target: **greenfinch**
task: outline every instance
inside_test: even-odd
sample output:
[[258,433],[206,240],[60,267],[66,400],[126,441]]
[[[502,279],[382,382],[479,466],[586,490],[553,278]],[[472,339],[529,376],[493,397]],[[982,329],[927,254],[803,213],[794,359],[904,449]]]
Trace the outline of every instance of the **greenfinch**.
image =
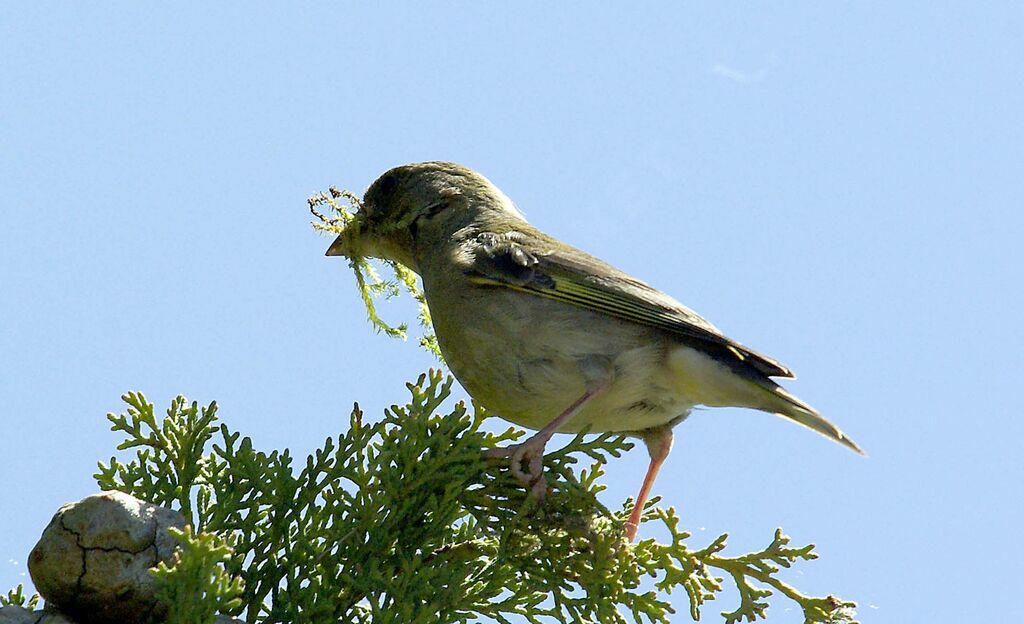
[[509,457],[512,473],[541,497],[546,489],[541,461],[546,443],[555,432],[619,432],[641,438],[649,449],[650,463],[624,532],[633,540],[651,487],[672,446],[672,429],[697,406],[750,408],[786,417],[860,453],[861,449],[837,427],[771,379],[794,377],[789,368],[727,337],[712,324],[676,300],[612,266],[533,227],[503,192],[478,172],[450,162],[425,162],[400,166],[387,171],[369,187],[354,220],[329,247],[327,256],[374,257],[399,262],[419,274],[439,347],[451,371],[473,398],[508,421],[539,431],[524,442],[489,453]]

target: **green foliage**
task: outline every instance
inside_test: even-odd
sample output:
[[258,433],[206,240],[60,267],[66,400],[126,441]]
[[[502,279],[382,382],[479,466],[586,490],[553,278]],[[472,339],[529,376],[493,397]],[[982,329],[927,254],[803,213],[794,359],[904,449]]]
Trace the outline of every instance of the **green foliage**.
[[36,593],[29,597],[25,597],[23,584],[19,584],[16,588],[8,591],[5,595],[0,593],[0,607],[7,606],[16,606],[31,610],[37,606],[40,599],[40,594]]
[[129,493],[146,492],[145,500],[158,505],[180,509],[187,518],[195,517],[193,510],[193,495],[201,505],[208,505],[211,499],[213,483],[208,483],[205,447],[217,430],[213,424],[216,419],[217,405],[213,403],[201,409],[196,402],[189,404],[181,395],[173,400],[163,419],[157,419],[152,405],[139,393],[132,392],[122,396],[122,400],[129,405],[127,413],[119,415],[107,414],[113,425],[111,430],[123,432],[127,439],[118,446],[118,450],[138,449],[135,463],[129,466],[122,465],[112,456],[110,466],[100,464],[100,473],[97,477],[103,489],[116,489]]
[[168,606],[167,624],[214,624],[217,613],[234,611],[242,606],[243,581],[239,576],[231,577],[222,564],[232,556],[233,551],[219,534],[211,533],[194,534],[190,526],[183,531],[172,527],[168,530],[181,544],[171,565],[161,562],[153,571],[159,583],[158,597]]
[[410,398],[404,406],[392,405],[378,422],[367,422],[356,405],[345,432],[329,439],[297,466],[288,450],[265,453],[217,420],[215,403],[202,407],[178,397],[162,420],[155,420],[153,406],[138,394],[126,394],[127,414],[108,416],[115,430],[126,436],[119,449],[136,451],[130,461],[101,464],[96,478],[101,488],[122,490],[146,500],[181,508],[190,518],[197,532],[180,534],[184,546],[177,563],[157,572],[169,603],[182,603],[178,621],[207,622],[214,611],[242,617],[247,622],[469,622],[488,617],[499,622],[669,622],[674,610],[668,594],[682,588],[694,620],[723,587],[723,573],[739,588],[740,606],[724,616],[728,623],[765,617],[765,596],[775,590],[801,605],[808,623],[850,621],[852,603],[804,596],[775,577],[779,567],[815,557],[811,547],[791,548],[780,531],[765,550],[737,557],[724,557],[725,535],[700,550],[691,550],[674,510],[647,505],[644,521],[664,523],[672,537],[670,544],[647,539],[633,545],[624,540],[622,527],[631,503],[611,512],[598,499],[605,462],[632,447],[624,438],[615,435],[579,436],[544,458],[550,491],[540,505],[511,476],[504,460],[486,459],[480,449],[516,440],[523,432],[510,428],[497,435],[484,430],[487,413],[460,403],[445,408],[453,380],[433,371],[408,386]]

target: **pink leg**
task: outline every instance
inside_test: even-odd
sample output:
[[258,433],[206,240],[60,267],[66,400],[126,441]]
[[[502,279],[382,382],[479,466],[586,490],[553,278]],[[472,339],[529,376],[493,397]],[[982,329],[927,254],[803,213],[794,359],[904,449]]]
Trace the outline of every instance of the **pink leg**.
[[[589,401],[605,390],[608,384],[606,383],[588,390],[563,412],[535,434],[523,442],[506,447],[489,449],[486,453],[486,457],[509,457],[512,475],[524,485],[530,486],[534,498],[541,499],[546,493],[546,483],[543,477],[543,455],[546,444],[557,430],[578,414]],[[525,460],[528,464],[528,472],[523,471],[522,464]]]
[[632,542],[636,536],[645,504],[657,475],[672,447],[673,435],[670,427],[645,431],[642,438],[646,445],[651,459],[646,475],[636,499],[634,507],[625,525],[625,531],[627,539]]

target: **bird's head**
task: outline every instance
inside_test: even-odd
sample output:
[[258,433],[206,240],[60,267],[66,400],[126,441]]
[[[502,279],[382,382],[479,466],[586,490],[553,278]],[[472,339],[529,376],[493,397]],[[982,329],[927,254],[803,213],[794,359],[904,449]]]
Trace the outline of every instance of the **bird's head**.
[[418,272],[417,259],[424,250],[444,243],[458,231],[483,216],[522,218],[509,199],[485,177],[470,169],[454,163],[433,161],[399,166],[384,173],[368,188],[353,222],[340,234],[327,251],[328,256],[366,256],[396,261]]

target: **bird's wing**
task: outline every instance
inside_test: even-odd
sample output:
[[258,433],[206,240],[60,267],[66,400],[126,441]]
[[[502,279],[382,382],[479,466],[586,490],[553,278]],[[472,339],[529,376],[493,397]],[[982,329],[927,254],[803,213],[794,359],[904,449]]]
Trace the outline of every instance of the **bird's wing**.
[[715,327],[696,313],[670,297],[642,282],[581,251],[515,232],[504,234],[482,233],[470,242],[474,260],[467,273],[471,281],[480,286],[504,287],[570,304],[627,321],[658,328],[676,336],[684,342],[741,370],[753,370],[767,377],[793,377],[792,372],[775,360],[760,354],[726,337]]

